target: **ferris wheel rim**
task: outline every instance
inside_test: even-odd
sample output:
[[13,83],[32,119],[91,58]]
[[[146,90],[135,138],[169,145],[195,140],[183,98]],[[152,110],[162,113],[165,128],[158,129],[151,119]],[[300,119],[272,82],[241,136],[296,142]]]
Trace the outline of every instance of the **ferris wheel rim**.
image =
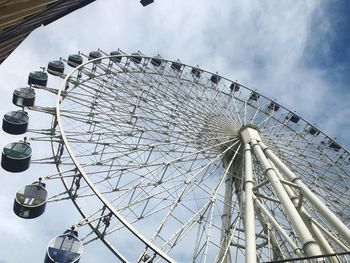
[[[88,64],[98,60],[109,59],[112,57],[125,57],[129,58],[134,56],[130,55],[119,55],[117,56],[107,56],[91,60],[81,65],[76,68],[69,74],[65,78],[64,82],[61,87],[58,93],[57,98],[56,110],[58,126],[64,143],[70,156],[74,156],[73,161],[79,170],[79,171],[84,178],[89,180],[88,175],[87,175],[77,159],[75,157],[73,150],[69,147],[69,142],[65,134],[64,128],[61,121],[60,108],[61,103],[64,96],[62,93],[68,80],[73,73]],[[86,181],[89,185],[89,187],[93,190],[102,202],[103,204],[107,204],[103,201],[109,202],[104,199],[101,193],[97,194],[99,190],[95,188],[92,181]],[[241,88],[242,87],[252,92],[256,93],[272,102],[273,101],[263,95],[244,86],[239,84]],[[315,126],[306,121],[300,117],[303,121],[311,126],[315,127]],[[215,74],[210,72],[201,69],[201,71],[205,72],[208,74]],[[190,68],[196,68],[182,63],[180,65],[184,65]],[[218,76],[230,82],[233,82],[226,78],[220,76],[216,74]],[[152,59],[152,57],[144,56],[140,56],[143,58]],[[162,61],[171,62],[175,61],[161,59]],[[349,152],[345,148],[341,147],[344,151]],[[286,108],[278,104],[289,112],[291,112]],[[317,129],[323,134],[325,134],[321,130]],[[119,217],[115,214],[114,214],[117,218]],[[153,248],[157,253],[159,252]],[[162,252],[160,249],[159,251],[161,254]],[[102,200],[99,195],[103,198]],[[325,136],[329,138],[326,134]],[[111,204],[111,208],[113,207]],[[106,207],[110,208],[110,207],[106,206]],[[150,244],[149,243],[144,244]]]

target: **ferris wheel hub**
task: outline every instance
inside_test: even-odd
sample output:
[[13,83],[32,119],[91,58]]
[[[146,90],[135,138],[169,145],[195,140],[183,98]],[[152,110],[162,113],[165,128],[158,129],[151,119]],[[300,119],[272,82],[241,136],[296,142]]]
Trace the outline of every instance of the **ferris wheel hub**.
[[259,130],[257,126],[252,124],[248,124],[243,126],[242,126],[238,132],[239,136],[240,134],[241,139],[244,143],[248,143],[253,139],[255,139],[257,141],[261,141],[261,138],[259,134]]

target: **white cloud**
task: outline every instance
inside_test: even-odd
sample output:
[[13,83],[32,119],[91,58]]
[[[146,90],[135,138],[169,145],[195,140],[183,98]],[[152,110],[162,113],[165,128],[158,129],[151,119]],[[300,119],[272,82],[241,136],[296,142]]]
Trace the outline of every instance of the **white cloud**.
[[[175,59],[179,58],[182,62],[194,65],[198,64],[204,69],[220,73],[268,96],[304,116],[311,122],[318,122],[326,132],[345,140],[350,130],[349,120],[350,112],[348,108],[349,92],[343,93],[336,92],[324,79],[325,72],[321,69],[310,69],[303,64],[305,46],[311,30],[310,22],[315,11],[324,30],[329,30],[325,15],[320,10],[320,1],[271,1],[191,0],[159,0],[143,9],[137,0],[130,1],[100,0],[48,26],[37,29],[0,67],[0,78],[2,85],[2,93],[0,110],[2,114],[14,108],[11,104],[11,93],[14,88],[26,85],[28,72],[37,69],[51,60],[81,50],[85,52],[99,48],[109,51],[119,48],[131,53],[140,50],[147,55],[161,54],[164,58]],[[33,262],[42,260],[46,241],[63,231],[67,224],[71,223],[71,216],[45,224],[45,220],[50,221],[49,215],[36,226],[34,222],[28,225],[8,215],[11,209],[7,207],[12,201],[12,194],[22,185],[25,175],[13,177],[5,173],[1,180],[10,186],[3,191],[0,203],[0,216],[3,223],[0,227],[0,232],[10,244],[15,244],[21,235],[20,245],[26,246],[26,242],[32,243],[25,249]],[[91,247],[83,261],[87,263],[97,262],[101,257],[93,254]],[[5,256],[5,261],[16,263],[23,262],[19,259],[13,259],[10,250]],[[1,146],[15,138],[1,133]],[[44,230],[43,239],[32,235],[39,235],[39,229]],[[0,246],[6,246],[5,240],[0,240]],[[31,179],[25,179],[27,184],[38,175],[34,175]],[[34,251],[39,243],[41,251]],[[349,146],[350,141],[339,141]],[[54,224],[61,226],[54,229]]]

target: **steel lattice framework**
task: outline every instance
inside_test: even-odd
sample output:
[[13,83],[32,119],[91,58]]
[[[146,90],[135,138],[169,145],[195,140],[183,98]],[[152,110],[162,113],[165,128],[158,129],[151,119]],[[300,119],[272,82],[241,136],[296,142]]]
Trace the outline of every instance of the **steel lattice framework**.
[[[127,55],[122,53],[116,56],[108,55],[85,62],[67,75],[61,75],[64,80],[60,90],[38,86],[34,87],[57,93],[56,109],[47,109],[35,106],[31,109],[52,113],[53,118],[49,136],[28,139],[51,141],[53,158],[58,170],[57,174],[43,177],[43,181],[60,177],[66,189],[64,193],[50,197],[52,202],[68,194],[84,219],[74,227],[89,225],[91,229],[122,262],[244,262],[265,262],[307,257],[322,261],[321,255],[341,254],[350,250],[350,205],[350,153],[313,125],[282,106],[259,93],[221,76],[175,61],[164,60],[160,57],[149,57],[138,54]],[[350,256],[327,256],[329,262],[350,262]],[[97,239],[87,234],[86,243]]]

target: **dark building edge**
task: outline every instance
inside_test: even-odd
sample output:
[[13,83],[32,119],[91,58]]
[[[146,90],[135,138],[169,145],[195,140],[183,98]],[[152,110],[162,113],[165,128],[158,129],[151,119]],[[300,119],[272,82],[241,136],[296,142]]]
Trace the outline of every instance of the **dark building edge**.
[[49,4],[46,10],[30,16],[26,17],[22,22],[7,29],[4,32],[0,33],[0,64],[8,57],[33,30],[43,25],[45,26],[62,17],[93,2],[96,0],[63,0],[56,3]]

